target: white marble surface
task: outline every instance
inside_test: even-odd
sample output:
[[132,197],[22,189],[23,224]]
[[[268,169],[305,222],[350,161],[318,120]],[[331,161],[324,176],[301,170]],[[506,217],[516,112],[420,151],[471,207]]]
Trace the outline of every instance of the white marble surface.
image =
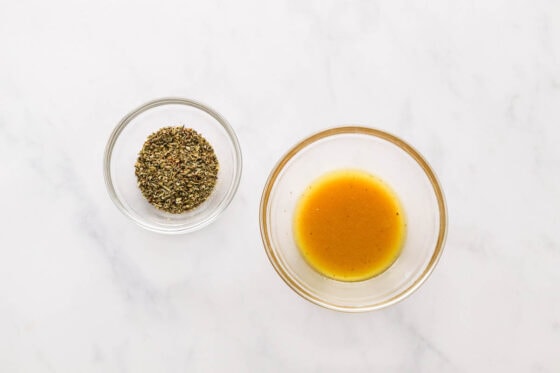
[[[381,1],[135,1],[0,0],[0,372],[482,372],[560,372],[560,359],[560,2],[553,0]],[[364,314],[344,314],[322,309],[298,297],[277,277],[262,248],[258,226],[258,202],[269,170],[288,147],[305,136],[327,127],[352,123],[374,126],[397,134],[417,147],[435,167],[447,196],[450,226],[445,252],[434,273],[419,291],[395,307]],[[116,122],[133,107],[162,96],[180,96],[202,100],[222,113],[236,129],[244,154],[244,171],[237,197],[220,219],[202,232],[181,236],[164,236],[142,230],[124,217],[110,201],[103,182],[102,159],[105,143]]]

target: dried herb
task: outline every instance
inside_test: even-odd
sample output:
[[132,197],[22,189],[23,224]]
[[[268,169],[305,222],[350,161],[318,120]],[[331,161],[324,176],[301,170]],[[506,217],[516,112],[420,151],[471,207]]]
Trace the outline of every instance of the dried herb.
[[135,167],[135,172],[140,190],[149,203],[157,208],[170,213],[179,214],[197,207],[209,197],[215,187],[219,166],[218,160],[212,147],[205,138],[192,129],[179,126],[177,127],[164,127],[149,136],[140,151]]

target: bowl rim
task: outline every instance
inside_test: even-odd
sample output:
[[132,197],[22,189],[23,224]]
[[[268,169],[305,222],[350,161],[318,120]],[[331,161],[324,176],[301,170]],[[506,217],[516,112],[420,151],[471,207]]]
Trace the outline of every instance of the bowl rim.
[[[381,130],[362,126],[350,125],[327,129],[314,134],[299,142],[285,153],[276,164],[269,175],[262,192],[259,215],[261,238],[268,258],[275,270],[286,284],[294,291],[306,300],[328,309],[346,312],[361,312],[382,309],[405,299],[421,286],[433,271],[441,256],[445,242],[447,227],[447,214],[445,198],[439,182],[435,173],[425,159],[415,148],[396,136]],[[355,306],[349,306],[330,302],[315,296],[306,291],[302,286],[289,275],[279,259],[270,239],[267,215],[271,191],[276,183],[278,177],[290,160],[306,147],[322,139],[343,134],[360,134],[372,136],[388,141],[402,149],[418,163],[430,181],[437,199],[439,214],[439,231],[435,247],[429,262],[419,277],[409,286],[402,291],[388,299],[378,303]]]
[[[204,104],[198,101],[177,97],[165,97],[152,100],[132,110],[121,119],[113,130],[108,140],[105,148],[103,166],[105,183],[107,191],[112,201],[122,213],[138,225],[148,230],[155,232],[169,234],[177,234],[193,232],[202,228],[213,222],[228,206],[231,202],[239,186],[242,170],[242,154],[238,139],[233,129],[227,120],[215,110]],[[165,227],[155,226],[146,222],[134,215],[127,209],[118,196],[115,189],[111,172],[111,164],[113,148],[122,131],[139,115],[151,109],[166,105],[183,105],[195,108],[205,112],[215,119],[225,130],[234,149],[235,160],[234,171],[234,177],[222,202],[205,220],[193,225],[184,225],[176,227]]]

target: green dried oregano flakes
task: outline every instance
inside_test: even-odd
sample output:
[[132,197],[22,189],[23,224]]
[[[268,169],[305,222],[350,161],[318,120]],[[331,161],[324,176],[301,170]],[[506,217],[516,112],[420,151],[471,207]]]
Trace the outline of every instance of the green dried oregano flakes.
[[211,194],[216,184],[219,168],[219,164],[214,150],[207,140],[194,130],[183,126],[164,127],[149,136],[140,151],[135,167],[135,172],[140,190],[149,203],[161,210],[175,214],[179,214],[190,210],[202,204]]

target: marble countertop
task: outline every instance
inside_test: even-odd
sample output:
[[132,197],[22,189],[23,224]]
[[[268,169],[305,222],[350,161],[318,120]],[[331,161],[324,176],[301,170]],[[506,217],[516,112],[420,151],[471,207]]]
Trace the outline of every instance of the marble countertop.
[[[0,372],[9,372],[423,372],[560,372],[560,2],[543,0],[450,2],[366,1],[113,1],[0,1]],[[261,190],[273,165],[291,145],[316,131],[343,124],[360,124],[379,128],[402,137],[422,152],[437,172],[447,197],[449,220],[446,248],[435,272],[419,290],[403,302],[380,311],[353,315],[327,310],[303,300],[284,284],[267,260],[259,235],[258,208]],[[191,235],[165,236],[140,229],[119,212],[108,197],[103,180],[102,159],[107,137],[123,115],[148,100],[166,96],[187,97],[205,102],[225,116],[237,132],[245,161],[239,192],[225,213],[213,225]]]

